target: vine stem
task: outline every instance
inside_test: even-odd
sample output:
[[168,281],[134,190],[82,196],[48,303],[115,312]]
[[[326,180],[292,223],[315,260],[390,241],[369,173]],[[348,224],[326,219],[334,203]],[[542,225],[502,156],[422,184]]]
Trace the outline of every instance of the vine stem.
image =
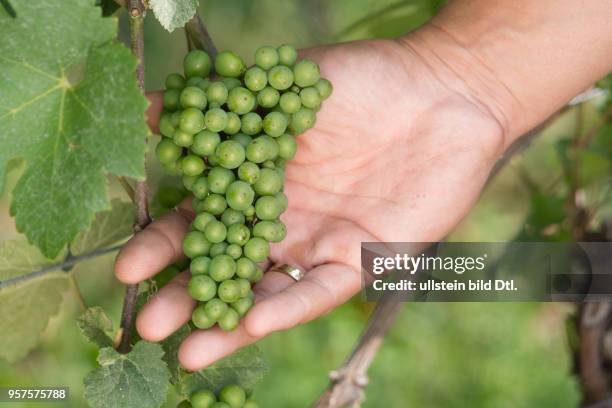
[[217,53],[217,49],[210,35],[207,30],[199,13],[197,11],[192,19],[188,21],[185,27],[185,32],[189,49],[196,48],[206,51],[213,59]]
[[44,277],[46,275],[59,271],[65,273],[69,272],[71,268],[78,263],[99,257],[118,250],[123,246],[121,245],[100,249],[93,251],[93,252],[78,256],[70,256],[63,261],[59,263],[47,266],[38,270],[3,281],[0,281],[0,291],[1,291],[10,287],[19,286],[27,283],[32,280]]
[[[136,68],[136,77],[140,90],[144,93],[145,89],[144,85],[145,77],[144,54],[144,27],[145,7],[142,0],[129,0],[128,7],[130,18],[130,27],[131,49],[133,53],[138,59],[138,64]],[[127,284],[122,310],[120,327],[121,333],[121,337],[117,350],[122,353],[126,353],[130,351],[135,318],[136,306],[139,284]],[[146,181],[137,181],[135,191],[135,201],[137,210],[137,220],[135,228],[136,233],[145,228],[151,221],[148,209],[148,190]]]

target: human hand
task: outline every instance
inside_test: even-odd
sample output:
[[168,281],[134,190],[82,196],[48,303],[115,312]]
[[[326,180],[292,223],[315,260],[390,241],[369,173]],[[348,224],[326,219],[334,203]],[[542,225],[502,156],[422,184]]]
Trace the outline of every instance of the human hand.
[[[468,211],[476,199],[496,158],[505,146],[503,125],[494,115],[495,107],[490,106],[497,96],[474,91],[472,82],[448,70],[445,64],[453,63],[428,53],[418,39],[366,41],[307,50],[300,55],[319,62],[323,76],[334,84],[334,92],[318,114],[316,126],[298,138],[298,154],[286,167],[285,191],[289,200],[289,209],[281,216],[289,231],[284,242],[272,245],[270,262],[297,265],[307,274],[297,283],[283,273],[269,272],[255,287],[256,303],[235,331],[224,332],[217,328],[194,331],[182,344],[178,355],[182,365],[189,370],[199,369],[268,334],[304,323],[327,312],[346,301],[360,289],[360,243],[364,241],[436,241],[443,237]],[[117,257],[116,274],[122,282],[135,283],[150,277],[183,256],[181,244],[193,215],[185,204],[181,209],[158,220],[131,239]],[[195,303],[186,290],[189,273],[184,271],[144,306],[137,319],[137,329],[143,339],[161,341],[189,320]],[[155,130],[161,107],[161,94],[151,94],[150,125]],[[478,70],[472,66],[465,75],[479,75]]]

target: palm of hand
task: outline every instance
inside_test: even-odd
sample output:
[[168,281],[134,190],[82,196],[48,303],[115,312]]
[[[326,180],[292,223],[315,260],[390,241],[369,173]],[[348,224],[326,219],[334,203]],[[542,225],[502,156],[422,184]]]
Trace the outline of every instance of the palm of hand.
[[[319,61],[323,75],[334,84],[334,92],[318,114],[315,128],[298,137],[298,155],[287,165],[285,189],[290,205],[282,219],[287,225],[288,235],[282,243],[272,245],[271,262],[295,264],[307,272],[298,284],[285,274],[270,272],[255,288],[258,299],[239,327],[231,333],[215,329],[193,332],[180,347],[179,358],[186,369],[198,369],[274,331],[286,329],[314,318],[341,304],[357,292],[360,286],[360,241],[433,241],[442,238],[461,218],[475,200],[488,175],[501,136],[498,124],[462,95],[450,90],[410,48],[397,42],[375,40],[309,50],[303,56]],[[119,279],[128,282],[142,280],[176,258],[188,224],[176,214],[156,223],[134,238],[118,258],[116,268]],[[156,341],[168,336],[188,320],[195,303],[185,290],[188,274],[181,274],[141,310],[136,326],[143,338]]]

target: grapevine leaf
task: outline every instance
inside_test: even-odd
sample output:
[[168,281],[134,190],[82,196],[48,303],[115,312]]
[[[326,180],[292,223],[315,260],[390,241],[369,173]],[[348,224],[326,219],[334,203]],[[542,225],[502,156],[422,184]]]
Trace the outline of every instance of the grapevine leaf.
[[52,262],[41,254],[36,248],[23,241],[4,241],[0,247],[0,334],[0,357],[10,362],[16,361],[23,357],[37,344],[40,333],[47,327],[48,319],[57,313],[62,300],[62,294],[68,287],[67,274],[61,270],[44,274],[32,279],[19,281],[20,276],[39,269]]
[[153,11],[157,19],[166,30],[170,32],[174,31],[174,29],[182,27],[195,15],[198,5],[198,0],[150,0],[149,5]]
[[[77,234],[91,223],[94,213],[109,208],[105,173],[144,178],[144,142],[148,132],[145,121],[146,100],[137,87],[134,72],[136,60],[123,45],[113,42],[117,31],[117,19],[103,17],[93,1],[74,0],[35,2],[24,0],[10,0],[16,12],[17,18],[0,17],[0,64],[0,96],[0,185],[8,162],[16,156],[25,159],[28,165],[13,192],[11,211],[15,217],[17,228],[48,257],[55,257]],[[46,21],[54,24],[40,24]]]
[[77,324],[83,334],[88,340],[102,348],[103,347],[113,347],[112,333],[113,329],[113,324],[111,320],[103,309],[96,306],[87,309],[77,320]]
[[97,214],[94,221],[89,229],[78,234],[70,247],[72,255],[81,255],[93,251],[97,249],[106,247],[126,238],[132,234],[132,226],[135,212],[134,205],[130,202],[124,202],[116,199],[111,202],[112,208],[109,210],[103,211]]
[[181,382],[181,392],[184,396],[188,397],[195,392],[202,389],[208,389],[217,392],[224,386],[230,384],[237,384],[250,391],[256,383],[264,376],[268,369],[267,365],[264,360],[262,352],[257,346],[250,346],[240,350],[211,366],[197,372],[184,376]]
[[143,341],[139,341],[128,354],[121,354],[111,347],[101,348],[98,358],[98,362],[101,366],[88,374],[85,379],[85,397],[92,408],[144,408],[159,407],[165,400],[168,387],[169,373],[165,363],[162,359],[163,350],[160,345]]
[[171,377],[170,381],[174,384],[178,383],[181,370],[178,358],[178,349],[185,338],[189,335],[191,330],[188,325],[184,325],[178,330],[160,343],[163,348],[165,353],[163,358],[167,365],[170,372]]

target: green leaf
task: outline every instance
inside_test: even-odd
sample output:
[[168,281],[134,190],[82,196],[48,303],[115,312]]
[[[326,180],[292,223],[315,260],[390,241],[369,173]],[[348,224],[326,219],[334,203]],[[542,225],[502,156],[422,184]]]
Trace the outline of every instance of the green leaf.
[[184,339],[188,337],[191,331],[189,325],[184,325],[170,336],[160,343],[164,351],[164,355],[163,359],[167,365],[171,376],[170,381],[174,384],[178,383],[181,370],[178,358],[178,352],[180,345]]
[[95,306],[87,309],[77,320],[77,324],[83,334],[88,340],[102,348],[103,347],[113,347],[113,342],[112,338],[113,326],[112,320],[108,316],[104,310],[100,307]]
[[181,382],[181,392],[184,396],[188,397],[195,392],[202,389],[212,390],[217,392],[224,386],[230,384],[238,384],[246,389],[251,390],[256,383],[263,378],[268,369],[267,365],[264,360],[262,352],[257,346],[249,346],[238,351],[213,365],[194,373],[184,376]]
[[140,178],[144,177],[144,142],[148,132],[145,120],[146,100],[138,89],[134,75],[136,60],[124,46],[113,42],[117,31],[117,19],[101,17],[100,9],[91,1],[75,0],[35,2],[24,0],[11,0],[18,18],[0,17],[0,64],[0,96],[0,180],[4,180],[4,172],[9,159],[23,157],[29,164],[14,190],[11,211],[15,217],[17,228],[48,257],[55,257],[77,234],[91,223],[95,212],[109,208],[105,173]]
[[150,0],[149,5],[153,11],[157,19],[166,30],[170,32],[174,31],[174,29],[182,27],[195,15],[199,4],[198,0]]
[[140,340],[128,354],[121,354],[111,347],[101,348],[98,358],[98,362],[101,366],[88,374],[85,379],[85,397],[92,408],[144,408],[159,407],[165,400],[168,387],[169,374],[166,365],[162,359],[163,351],[160,345],[147,342]]
[[80,255],[102,248],[109,246],[130,236],[133,232],[133,224],[135,213],[135,208],[132,202],[123,202],[120,200],[116,199],[111,202],[112,209],[98,213],[95,218],[89,229],[78,234],[70,247],[72,255]]
[[25,274],[39,269],[52,262],[46,258],[34,247],[23,241],[4,241],[0,248],[0,357],[10,362],[14,362],[25,356],[37,344],[40,333],[45,329],[50,318],[58,312],[62,299],[62,294],[68,287],[68,275],[60,270],[44,274],[36,278],[25,280],[18,280]]

